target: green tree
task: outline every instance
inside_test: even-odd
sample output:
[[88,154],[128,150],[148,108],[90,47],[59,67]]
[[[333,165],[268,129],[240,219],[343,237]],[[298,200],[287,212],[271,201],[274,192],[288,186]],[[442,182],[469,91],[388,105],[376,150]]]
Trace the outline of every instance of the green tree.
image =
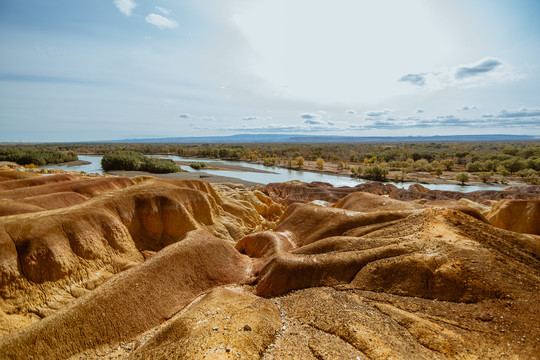
[[386,179],[386,175],[388,175],[388,170],[385,168],[375,165],[373,166],[369,166],[365,168],[363,173],[365,178],[366,177],[375,180],[380,181]]
[[469,177],[468,173],[463,172],[459,172],[455,177],[455,180],[461,182],[462,185],[469,181]]
[[318,158],[316,161],[316,166],[320,169],[318,170],[323,170],[325,163],[323,159],[322,158]]
[[298,168],[302,168],[304,164],[305,161],[303,157],[302,156],[298,156],[297,158],[296,156],[295,162]]
[[490,181],[492,174],[491,172],[482,172],[478,175],[480,179],[480,180],[485,183]]
[[451,171],[454,165],[454,161],[451,159],[445,159],[441,161],[441,165],[443,165],[447,171]]
[[520,170],[524,169],[527,165],[527,163],[522,159],[518,157],[513,157],[513,158],[503,161],[502,164],[506,169],[512,173],[518,172]]

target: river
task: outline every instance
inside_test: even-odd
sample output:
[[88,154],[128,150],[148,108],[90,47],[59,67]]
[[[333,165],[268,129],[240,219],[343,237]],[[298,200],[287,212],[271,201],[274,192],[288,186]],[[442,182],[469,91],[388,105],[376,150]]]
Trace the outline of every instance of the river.
[[[367,182],[366,180],[354,178],[347,176],[297,170],[293,170],[276,167],[268,167],[247,162],[209,159],[202,159],[184,158],[177,156],[162,156],[175,161],[205,161],[243,166],[250,168],[268,171],[273,173],[250,172],[245,171],[211,170],[195,170],[188,166],[182,166],[182,169],[192,172],[201,172],[230,177],[239,178],[248,181],[264,184],[297,180],[304,182],[311,182],[316,181],[329,183],[336,187],[343,186],[355,186],[359,184]],[[79,160],[89,161],[91,164],[67,167],[53,164],[43,166],[43,168],[53,168],[91,173],[103,174],[101,167],[101,163],[102,155],[79,155]],[[498,185],[488,184],[479,186],[473,185],[437,184],[421,184],[431,190],[447,190],[465,192],[469,192],[481,190],[502,190],[503,185]],[[396,183],[390,182],[400,188],[406,188],[412,183]]]

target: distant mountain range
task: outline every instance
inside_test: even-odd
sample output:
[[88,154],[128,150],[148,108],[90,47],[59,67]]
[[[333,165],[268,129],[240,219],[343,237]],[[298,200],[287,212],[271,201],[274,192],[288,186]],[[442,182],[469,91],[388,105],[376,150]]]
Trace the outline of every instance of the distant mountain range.
[[437,136],[403,136],[393,137],[389,136],[383,137],[330,136],[320,135],[271,134],[270,134],[237,134],[239,135],[225,136],[187,137],[153,138],[139,139],[129,139],[110,141],[93,141],[99,143],[221,143],[225,144],[236,143],[380,143],[403,142],[463,142],[486,141],[511,141],[540,140],[540,136],[528,135],[505,135],[501,134],[487,135],[459,135]]

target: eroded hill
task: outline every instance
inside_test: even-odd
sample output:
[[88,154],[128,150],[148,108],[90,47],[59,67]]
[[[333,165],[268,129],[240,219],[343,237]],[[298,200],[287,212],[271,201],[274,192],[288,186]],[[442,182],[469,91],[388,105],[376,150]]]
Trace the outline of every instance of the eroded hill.
[[[269,359],[398,359],[411,358],[442,359],[531,358],[540,352],[540,236],[497,228],[490,223],[500,208],[532,214],[523,221],[538,221],[532,190],[524,195],[527,204],[500,206],[478,195],[473,202],[430,194],[421,201],[400,201],[391,188],[371,184],[372,193],[346,190],[334,191],[326,186],[307,199],[331,201],[335,205],[327,207],[284,200],[289,190],[299,199],[303,189],[281,190],[282,203],[290,204],[286,211],[262,192],[225,184],[215,188],[202,181],[102,178],[91,181],[74,177],[4,181],[0,199],[18,211],[0,218],[2,315],[1,320],[0,357],[12,359],[115,358],[142,359],[260,358]],[[21,204],[30,204],[39,208],[24,208]],[[420,188],[409,192],[427,193]],[[317,188],[316,183],[302,188]]]

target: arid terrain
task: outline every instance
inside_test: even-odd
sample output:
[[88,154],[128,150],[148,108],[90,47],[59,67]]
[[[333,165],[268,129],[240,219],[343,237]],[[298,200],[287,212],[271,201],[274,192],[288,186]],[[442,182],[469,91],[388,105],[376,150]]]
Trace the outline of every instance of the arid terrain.
[[376,182],[340,188],[323,183],[285,183],[254,187],[224,183],[150,177],[89,177],[75,174],[43,175],[0,169],[0,359],[467,359],[540,359],[540,186],[510,187],[504,190],[466,193],[429,190],[417,184],[406,190]]

